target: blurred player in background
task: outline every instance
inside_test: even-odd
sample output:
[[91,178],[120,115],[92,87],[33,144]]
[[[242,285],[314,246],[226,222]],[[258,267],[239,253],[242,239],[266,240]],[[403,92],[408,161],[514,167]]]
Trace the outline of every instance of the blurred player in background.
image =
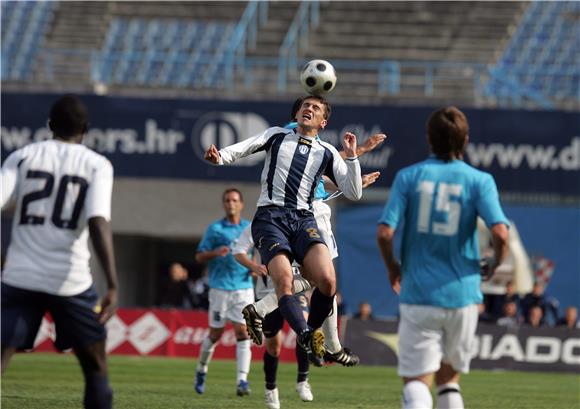
[[[55,139],[30,144],[14,152],[6,159],[2,168],[2,209],[15,205],[12,237],[2,278],[2,373],[16,349],[31,349],[45,312],[50,312],[55,324],[57,348],[61,350],[72,348],[80,362],[85,380],[84,407],[89,408],[111,408],[113,394],[109,384],[105,346],[106,332],[104,324],[116,311],[118,286],[110,224],[113,167],[107,159],[82,145],[82,139],[88,128],[88,116],[86,108],[76,96],[66,95],[56,101],[50,111],[49,127]],[[89,267],[89,234],[106,276],[108,291],[99,304]]]
[[209,278],[209,333],[202,343],[196,372],[195,389],[197,393],[203,394],[205,390],[205,383],[208,366],[216,346],[223,332],[226,321],[232,322],[237,340],[236,350],[237,372],[237,396],[249,395],[250,391],[247,377],[250,369],[251,357],[251,342],[246,332],[242,310],[245,305],[254,301],[253,283],[250,272],[236,261],[230,251],[242,232],[251,222],[240,217],[243,209],[243,197],[241,192],[237,189],[232,188],[225,191],[222,196],[225,217],[211,224],[206,231],[197,249],[196,262],[208,264]]
[[[459,385],[459,373],[468,373],[478,316],[477,304],[483,302],[480,289],[481,273],[492,274],[507,255],[508,222],[501,208],[496,185],[492,176],[467,165],[462,159],[468,140],[468,122],[463,113],[455,107],[446,107],[432,113],[427,124],[428,142],[433,154],[426,160],[399,171],[393,184],[388,202],[379,221],[377,237],[379,246],[387,268],[390,282],[395,292],[400,294],[399,354],[398,372],[404,382],[402,408],[431,408],[433,404],[430,389],[434,373],[438,391],[437,408],[460,409],[464,407]],[[482,218],[491,231],[494,254],[493,260],[481,268],[476,229],[477,215]],[[394,253],[393,244],[395,232],[404,220],[400,264]]]
[[[224,165],[259,151],[266,151],[266,160],[262,174],[262,190],[252,226],[253,237],[262,258],[275,284],[281,313],[298,336],[298,342],[308,351],[319,357],[324,355],[324,337],[319,329],[331,310],[336,290],[336,277],[329,251],[318,230],[311,208],[315,190],[323,174],[328,175],[350,200],[359,200],[362,194],[360,166],[356,153],[356,135],[347,132],[342,140],[347,157],[346,163],[333,146],[317,139],[318,132],[326,126],[332,108],[324,98],[311,96],[304,99],[297,115],[298,127],[293,130],[277,127],[269,128],[263,133],[236,144],[218,150],[213,144],[205,154],[205,159],[214,164]],[[303,275],[318,287],[312,293],[310,315],[306,323],[299,301],[293,295],[293,276],[291,264],[295,260],[303,266]]]

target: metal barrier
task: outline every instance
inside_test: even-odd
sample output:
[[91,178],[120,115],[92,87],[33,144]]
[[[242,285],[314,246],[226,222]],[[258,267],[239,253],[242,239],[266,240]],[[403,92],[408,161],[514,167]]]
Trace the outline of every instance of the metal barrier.
[[317,0],[311,1],[302,1],[281,46],[279,51],[278,76],[278,92],[281,93],[285,92],[287,87],[287,79],[289,70],[297,66],[297,57],[299,46],[303,49],[307,47],[309,35],[309,29],[317,27],[319,23],[319,4]]

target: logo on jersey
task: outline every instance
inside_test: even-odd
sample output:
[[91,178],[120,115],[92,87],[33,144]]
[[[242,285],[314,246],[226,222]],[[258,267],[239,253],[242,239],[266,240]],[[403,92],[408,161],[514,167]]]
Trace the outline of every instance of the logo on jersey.
[[303,155],[304,155],[308,154],[309,150],[308,146],[304,145],[300,145],[298,148],[299,152]]
[[[210,112],[198,118],[191,134],[191,140],[194,151],[200,159],[203,159],[205,151],[214,143],[219,149],[242,141],[248,138],[256,135],[262,132],[269,127],[268,122],[262,117],[254,113],[211,112]],[[266,153],[261,152],[236,161],[234,166],[253,166],[262,162]]]

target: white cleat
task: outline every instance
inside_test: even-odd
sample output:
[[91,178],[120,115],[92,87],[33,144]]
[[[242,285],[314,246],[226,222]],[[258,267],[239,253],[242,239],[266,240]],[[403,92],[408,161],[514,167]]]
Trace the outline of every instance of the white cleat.
[[298,393],[302,401],[306,402],[310,402],[314,399],[309,382],[306,380],[307,381],[300,382],[296,384],[296,390]]
[[278,389],[276,388],[272,390],[265,389],[265,403],[267,408],[272,409],[280,409],[280,405]]

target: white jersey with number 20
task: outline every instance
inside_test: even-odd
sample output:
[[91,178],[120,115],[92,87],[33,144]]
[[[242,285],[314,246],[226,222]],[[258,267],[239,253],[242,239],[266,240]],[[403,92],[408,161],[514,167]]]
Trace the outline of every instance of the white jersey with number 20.
[[11,286],[65,296],[76,295],[88,289],[93,282],[89,267],[88,229],[87,219],[100,216],[110,220],[113,177],[113,167],[105,157],[80,144],[49,140],[28,145],[10,154],[4,162],[2,168],[2,181],[1,204],[2,208],[15,205],[11,242],[8,251],[2,281]]

